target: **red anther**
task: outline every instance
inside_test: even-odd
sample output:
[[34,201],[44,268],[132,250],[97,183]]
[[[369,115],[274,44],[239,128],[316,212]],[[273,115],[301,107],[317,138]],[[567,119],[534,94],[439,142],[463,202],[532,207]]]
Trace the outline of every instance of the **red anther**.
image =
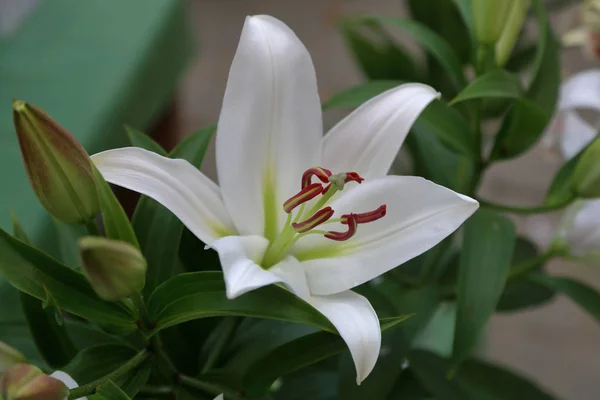
[[387,210],[385,209],[388,207],[384,204],[374,210],[369,212],[353,214],[349,214],[342,215],[342,220],[343,218],[342,224],[347,224],[348,218],[353,215],[355,220],[357,224],[362,224],[375,221],[382,218],[386,215]]
[[317,212],[312,216],[306,220],[302,222],[298,223],[292,223],[292,227],[299,233],[303,233],[308,231],[314,228],[330,219],[334,212],[332,208],[329,206]]
[[354,181],[360,184],[361,182],[365,180],[357,173],[355,172],[347,172],[346,174],[345,183],[347,183],[351,181]]
[[324,235],[326,238],[337,241],[344,241],[350,239],[356,233],[357,225],[355,214],[350,214],[343,217],[345,219],[344,224],[348,225],[348,230],[345,232],[339,232],[331,231]]
[[318,183],[314,183],[309,185],[304,188],[298,193],[289,199],[283,204],[283,208],[286,213],[290,213],[293,209],[302,204],[314,198],[322,193],[322,184]]
[[329,183],[329,178],[332,174],[331,171],[320,167],[313,167],[304,172],[302,178],[302,188],[304,188],[311,184],[311,180],[313,176],[317,177],[321,182],[325,183]]

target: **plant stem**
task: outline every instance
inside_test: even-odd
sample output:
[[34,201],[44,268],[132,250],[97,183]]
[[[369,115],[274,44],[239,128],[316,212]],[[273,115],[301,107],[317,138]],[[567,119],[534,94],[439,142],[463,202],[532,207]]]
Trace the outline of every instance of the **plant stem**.
[[563,201],[563,202],[546,205],[530,207],[524,207],[512,206],[504,205],[486,201],[487,200],[478,199],[481,206],[495,210],[500,211],[518,214],[530,214],[551,212],[557,210],[561,209],[568,205],[572,201]]
[[134,370],[151,357],[152,353],[144,349],[120,367],[111,373],[103,377],[85,385],[80,386],[69,391],[68,399],[76,399],[94,394],[99,386],[111,380],[113,381]]
[[192,377],[185,375],[179,375],[180,383],[184,386],[186,386],[203,391],[215,396],[223,393],[227,394],[229,398],[236,400],[241,400],[245,398],[235,391],[226,389],[207,383],[201,381]]
[[149,386],[144,386],[141,390],[140,388],[139,394],[144,395],[148,397],[160,396],[164,396],[171,395],[174,391],[173,387],[169,386],[153,386],[147,385]]
[[150,319],[142,296],[140,292],[136,292],[135,294],[130,297],[138,311],[140,327],[144,334],[153,329],[153,323]]

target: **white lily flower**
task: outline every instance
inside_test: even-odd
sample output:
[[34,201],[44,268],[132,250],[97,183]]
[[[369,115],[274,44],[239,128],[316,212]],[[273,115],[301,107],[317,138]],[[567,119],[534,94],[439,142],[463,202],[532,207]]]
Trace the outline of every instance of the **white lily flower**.
[[[373,369],[380,350],[381,334],[378,318],[368,300],[350,289],[382,274],[431,248],[458,228],[479,207],[476,201],[421,178],[386,175],[408,131],[420,113],[438,94],[430,87],[420,84],[407,84],[388,91],[368,101],[339,123],[323,139],[321,111],[314,68],[307,50],[293,32],[283,22],[268,16],[247,17],[231,68],[218,125],[216,141],[219,187],[186,161],[169,159],[139,148],[121,148],[97,154],[91,158],[107,181],[147,195],[170,209],[196,236],[219,254],[228,298],[234,298],[252,290],[275,283],[281,284],[314,307],[330,320],[349,347],[357,370],[357,382],[361,382]],[[331,231],[323,227],[335,224]]]
[[557,112],[553,122],[550,126],[549,131],[544,139],[546,146],[559,148],[562,155],[565,159],[570,159],[586,146],[596,135],[600,125],[600,121],[592,125],[579,115],[578,110],[589,110],[600,114],[600,68],[581,72],[574,75],[562,84],[560,91]]
[[[50,375],[50,377],[54,378],[64,383],[66,387],[70,390],[78,387],[79,386],[77,382],[68,374],[62,371],[57,370]],[[82,399],[87,400],[87,397],[81,397],[76,400],[78,400]]]

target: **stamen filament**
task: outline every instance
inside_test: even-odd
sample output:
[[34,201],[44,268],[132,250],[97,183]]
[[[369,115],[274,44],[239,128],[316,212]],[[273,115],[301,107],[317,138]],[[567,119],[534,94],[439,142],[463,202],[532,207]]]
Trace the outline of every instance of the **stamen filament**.
[[293,222],[292,227],[299,233],[303,233],[308,231],[325,222],[332,216],[334,212],[331,207],[326,207],[316,213],[311,217],[304,221],[300,223]]

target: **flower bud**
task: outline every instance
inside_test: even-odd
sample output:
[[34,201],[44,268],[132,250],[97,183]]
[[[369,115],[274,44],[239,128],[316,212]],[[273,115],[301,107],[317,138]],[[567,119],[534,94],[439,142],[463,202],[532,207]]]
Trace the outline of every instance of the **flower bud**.
[[18,364],[4,372],[0,379],[0,393],[2,400],[64,400],[67,398],[69,391],[65,384],[59,380],[45,375],[37,367],[26,364]]
[[472,6],[476,37],[479,43],[483,44],[492,45],[500,38],[506,23],[507,18],[514,2],[519,2],[525,0],[472,0]]
[[600,59],[600,0],[586,0],[582,6],[582,11],[581,24],[574,29],[566,33],[562,39],[564,45],[568,47],[573,46],[578,46],[582,47],[587,57],[598,60]]
[[145,284],[145,277],[147,266],[146,260],[138,249],[128,243],[99,237],[83,237],[79,242],[84,274],[87,278],[98,295],[105,300],[117,300],[128,297],[142,289]]
[[7,369],[17,364],[22,363],[26,361],[26,357],[18,351],[10,346],[1,341],[0,342],[0,374],[4,373]]
[[530,5],[532,0],[513,0],[510,8],[502,31],[495,46],[495,57],[497,66],[503,66],[508,60],[518,39]]
[[554,246],[565,249],[568,254],[582,261],[596,265],[600,264],[600,200],[580,200],[569,206],[562,217],[556,234],[554,240]]
[[583,151],[573,173],[572,184],[573,191],[578,197],[585,198],[591,198],[600,197],[600,138],[597,138]]
[[89,156],[80,144],[64,129],[39,108],[18,100],[13,100],[13,119],[27,175],[33,190],[41,203],[51,215],[66,223],[82,223],[94,218],[99,211],[99,205],[92,175],[91,164]]

